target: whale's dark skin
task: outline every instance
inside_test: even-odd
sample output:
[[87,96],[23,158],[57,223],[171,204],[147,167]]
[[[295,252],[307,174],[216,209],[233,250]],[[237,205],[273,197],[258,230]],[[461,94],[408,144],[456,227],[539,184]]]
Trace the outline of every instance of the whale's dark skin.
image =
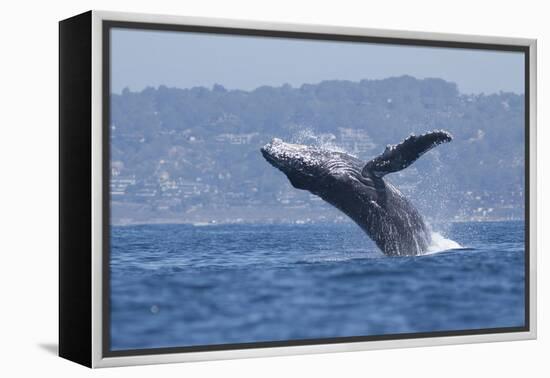
[[305,190],[317,195],[346,214],[365,231],[385,255],[392,256],[420,255],[427,251],[431,241],[430,233],[420,214],[410,201],[406,198],[392,185],[383,179],[386,174],[399,171],[407,167],[425,153],[439,144],[451,141],[452,137],[447,131],[437,130],[419,136],[411,135],[398,145],[388,145],[382,154],[367,162],[342,152],[332,151],[318,147],[286,143],[277,138],[262,148],[261,152],[266,160],[284,173],[295,188]]

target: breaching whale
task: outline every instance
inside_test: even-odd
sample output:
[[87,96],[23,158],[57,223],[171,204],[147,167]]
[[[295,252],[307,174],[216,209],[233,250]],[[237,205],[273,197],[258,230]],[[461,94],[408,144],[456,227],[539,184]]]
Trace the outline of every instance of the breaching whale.
[[405,169],[426,152],[438,145],[452,140],[451,134],[442,130],[436,130],[419,136],[411,135],[398,145],[388,145],[383,153],[369,161],[365,162],[346,153],[328,150],[320,147],[286,143],[276,138],[261,148],[262,155],[269,163],[283,172],[295,188],[309,191],[345,213],[365,231],[385,255],[392,256],[418,255],[426,252],[431,240],[430,233],[419,212],[407,198],[396,188],[384,179],[384,175]]

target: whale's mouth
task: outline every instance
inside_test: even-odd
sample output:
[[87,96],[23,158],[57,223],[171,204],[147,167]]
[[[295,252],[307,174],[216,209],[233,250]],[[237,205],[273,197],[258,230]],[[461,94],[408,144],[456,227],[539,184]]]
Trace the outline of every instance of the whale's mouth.
[[293,168],[297,162],[303,159],[303,150],[307,147],[304,146],[287,143],[278,138],[274,138],[271,142],[263,146],[261,149],[262,154],[267,161],[276,168],[283,170]]
[[311,184],[319,175],[322,159],[320,151],[313,147],[297,144],[287,143],[275,137],[271,142],[265,145],[261,148],[261,152],[268,163],[284,173],[295,188],[309,190]]
[[310,146],[285,142],[278,138],[274,138],[271,142],[264,145],[261,149],[262,154],[267,161],[272,165],[285,173],[298,173],[310,176],[319,174],[325,164],[334,158],[335,151],[330,151],[318,146]]
[[283,142],[279,139],[275,138],[269,143],[265,145],[261,148],[261,152],[264,158],[273,166],[277,168],[281,168],[279,161],[280,160],[276,158],[274,144],[282,143]]
[[261,152],[266,161],[276,168],[280,168],[280,166],[278,160],[270,153],[269,149],[265,148],[267,147],[265,146],[261,148]]

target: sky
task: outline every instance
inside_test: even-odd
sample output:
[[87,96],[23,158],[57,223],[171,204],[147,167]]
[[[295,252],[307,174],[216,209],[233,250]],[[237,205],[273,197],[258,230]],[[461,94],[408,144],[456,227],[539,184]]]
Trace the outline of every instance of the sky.
[[125,87],[137,92],[146,87],[164,85],[169,87],[188,88],[199,86],[210,87],[217,83],[229,89],[251,90],[263,85],[278,86],[289,84],[296,88],[305,83],[314,84],[326,80],[345,80],[356,81],[408,75],[418,78],[440,78],[456,83],[460,92],[467,94],[509,92],[524,93],[524,62],[523,53],[452,48],[421,47],[351,42],[324,41],[163,31],[153,31],[126,29],[111,29],[111,92],[120,93]]

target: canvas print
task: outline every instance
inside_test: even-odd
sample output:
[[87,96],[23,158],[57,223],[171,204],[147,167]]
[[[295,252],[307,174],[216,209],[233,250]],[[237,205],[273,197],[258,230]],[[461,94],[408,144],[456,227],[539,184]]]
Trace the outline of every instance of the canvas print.
[[108,342],[110,352],[139,351],[168,348],[195,350],[245,346],[296,345],[303,343],[376,340],[521,330],[526,326],[525,53],[478,47],[416,45],[412,43],[248,35],[224,32],[112,27],[109,32],[109,157]]

